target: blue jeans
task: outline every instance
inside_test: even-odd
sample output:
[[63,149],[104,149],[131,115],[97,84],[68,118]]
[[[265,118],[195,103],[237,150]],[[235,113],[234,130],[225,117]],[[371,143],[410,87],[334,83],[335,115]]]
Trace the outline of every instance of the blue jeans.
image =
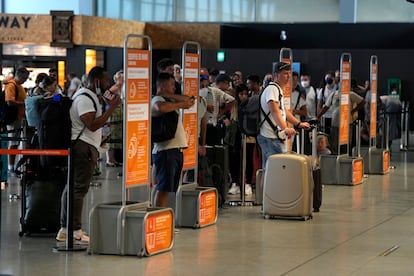
[[268,157],[275,154],[286,153],[287,151],[286,145],[278,139],[276,138],[268,138],[263,136],[259,134],[257,137],[257,141],[259,144],[261,148],[262,152],[262,168],[264,169],[266,168],[266,164]]

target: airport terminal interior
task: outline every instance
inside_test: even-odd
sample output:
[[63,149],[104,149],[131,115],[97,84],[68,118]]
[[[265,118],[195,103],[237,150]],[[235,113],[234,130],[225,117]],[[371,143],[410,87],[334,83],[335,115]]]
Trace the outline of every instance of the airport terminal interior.
[[[66,1],[0,0],[0,74],[3,81],[16,66],[25,66],[34,75],[54,67],[58,69],[58,83],[63,86],[67,73],[75,72],[80,76],[96,64],[105,67],[111,74],[122,68],[128,63],[122,58],[125,37],[131,33],[148,36],[152,41],[147,45],[141,41],[130,44],[130,48],[151,48],[151,67],[147,70],[155,76],[156,62],[165,57],[170,57],[180,63],[183,44],[194,40],[202,46],[201,62],[194,67],[218,68],[219,73],[229,73],[239,70],[248,75],[254,73],[263,76],[277,59],[281,49],[294,49],[294,66],[299,72],[311,74],[314,88],[327,71],[339,69],[340,55],[349,51],[352,55],[352,77],[362,82],[371,78],[368,61],[375,55],[379,60],[379,76],[375,75],[375,86],[379,96],[391,93],[391,84],[398,80],[399,93],[410,112],[414,99],[414,84],[411,71],[414,57],[411,40],[413,36],[414,0],[231,0],[173,0],[143,1],[119,0],[78,0]],[[255,204],[258,187],[254,187],[253,194],[241,198],[240,194],[229,195],[225,204],[217,210],[217,220],[206,227],[196,228],[170,224],[171,248],[146,256],[93,251],[86,244],[69,246],[56,240],[56,233],[31,234],[21,233],[22,202],[24,198],[20,176],[10,175],[0,188],[0,276],[113,275],[190,276],[230,275],[349,276],[414,275],[414,127],[413,112],[404,113],[411,115],[411,121],[405,120],[404,140],[395,139],[391,142],[389,162],[379,161],[389,169],[385,174],[363,174],[362,182],[355,185],[322,183],[322,206],[307,220],[288,218],[265,218],[261,204]],[[84,203],[82,230],[92,238],[90,245],[109,245],[113,247],[132,247],[150,236],[141,234],[146,230],[135,226],[127,229],[128,237],[116,233],[123,231],[127,222],[102,215],[101,227],[94,227],[90,213],[97,206],[116,206],[128,195],[129,204],[137,201],[149,207],[151,196],[147,187],[130,189],[124,194],[122,180],[123,167],[107,166],[106,154],[102,153],[98,166],[101,172],[94,177]],[[130,221],[139,218],[138,213],[130,212]],[[354,170],[341,175],[353,179]],[[326,170],[335,179],[338,171]],[[33,83],[26,83],[25,88],[33,87]],[[101,235],[96,241],[96,228]],[[197,83],[200,75],[194,74]],[[189,207],[187,213],[195,213]]]
[[[411,179],[414,175],[414,151],[400,151],[399,140],[394,140],[391,149],[390,172],[385,175],[370,175],[364,178],[363,184],[354,186],[340,185],[323,185],[323,200],[320,212],[313,214],[313,219],[305,221],[298,220],[264,219],[260,206],[227,206],[219,210],[217,223],[200,229],[182,228],[175,234],[173,248],[169,251],[148,257],[90,254],[86,251],[67,252],[63,251],[55,252],[54,248],[58,245],[55,239],[55,235],[19,237],[20,199],[11,199],[9,195],[20,194],[19,178],[9,179],[9,184],[1,187],[1,216],[0,275],[223,275],[408,275],[412,275],[414,268],[412,261],[414,252],[414,183]],[[117,176],[122,168],[106,168],[102,160],[102,174],[96,177],[86,199],[86,206],[84,210],[84,231],[89,232],[88,212],[94,206],[101,203],[119,201],[121,197],[121,181]]]

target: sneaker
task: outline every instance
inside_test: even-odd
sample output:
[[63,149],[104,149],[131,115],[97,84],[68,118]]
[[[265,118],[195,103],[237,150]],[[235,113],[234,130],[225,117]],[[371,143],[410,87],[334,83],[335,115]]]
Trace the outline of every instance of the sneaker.
[[66,241],[66,228],[64,228],[62,227],[59,231],[56,237],[56,240],[60,242],[62,242]]
[[232,183],[232,185],[228,192],[228,194],[237,195],[235,194],[240,194],[240,189],[239,185],[238,187],[236,183]]
[[82,243],[89,244],[89,240],[90,240],[89,236],[87,236],[85,232],[80,229],[78,230],[77,230],[73,232],[73,236],[74,240],[79,242]]
[[252,188],[251,184],[245,184],[245,195],[252,195],[253,191],[252,193]]
[[[89,238],[86,234],[86,233],[81,230],[81,229],[73,232],[73,236],[74,240],[80,243],[84,243],[88,244],[89,242]],[[61,228],[58,233],[56,237],[56,240],[60,242],[66,242],[67,232],[66,228]]]

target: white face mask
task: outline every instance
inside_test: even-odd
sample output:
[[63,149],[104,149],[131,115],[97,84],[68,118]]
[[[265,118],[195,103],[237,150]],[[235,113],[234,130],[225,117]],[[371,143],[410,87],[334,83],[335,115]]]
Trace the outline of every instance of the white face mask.
[[310,83],[309,81],[301,81],[301,83],[302,87],[307,88],[309,87]]
[[98,79],[97,84],[95,90],[95,91],[98,96],[101,95],[102,91],[101,93],[100,82]]

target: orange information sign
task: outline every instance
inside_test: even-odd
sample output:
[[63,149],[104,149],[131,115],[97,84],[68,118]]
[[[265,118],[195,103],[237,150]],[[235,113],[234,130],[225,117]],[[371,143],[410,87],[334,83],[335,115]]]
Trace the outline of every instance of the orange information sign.
[[194,106],[189,109],[184,110],[183,124],[187,139],[188,148],[184,150],[184,161],[183,168],[186,169],[195,168],[197,165],[197,161],[198,155],[197,151],[198,127],[198,109],[199,77],[199,67],[200,59],[198,54],[192,53],[185,53],[184,62],[184,77],[183,81],[184,89],[184,95],[192,96],[196,99]]
[[200,194],[200,202],[199,217],[199,221],[200,227],[211,224],[215,223],[217,215],[217,195],[215,190],[210,191],[204,192]]
[[150,54],[149,50],[141,50],[129,49],[127,52],[127,78],[125,95],[126,111],[126,130],[125,128],[126,138],[124,148],[126,155],[124,167],[125,187],[147,184],[149,181],[149,162],[150,146],[149,142],[150,98]]
[[171,210],[166,209],[159,212],[151,213],[147,216],[145,223],[145,245],[146,251],[149,255],[161,252],[171,248],[173,239],[173,214]]
[[350,79],[351,67],[351,63],[348,61],[342,61],[341,80],[340,106],[339,123],[340,121],[339,130],[339,145],[347,144],[349,140],[349,112],[350,114],[349,105]]
[[352,168],[353,172],[352,183],[354,184],[358,184],[362,182],[363,178],[363,161],[362,159],[358,159],[353,161],[353,166]]
[[[290,71],[290,80],[283,89],[284,105],[285,110],[291,110],[290,105],[292,89],[292,82],[291,84],[292,76],[292,71]],[[280,61],[290,64],[292,64],[292,60],[289,58],[284,58]]]
[[377,113],[377,64],[372,64],[371,67],[371,81],[370,85],[371,89],[371,93],[370,114],[370,137],[375,139],[376,135],[376,127],[377,121],[376,123]]

